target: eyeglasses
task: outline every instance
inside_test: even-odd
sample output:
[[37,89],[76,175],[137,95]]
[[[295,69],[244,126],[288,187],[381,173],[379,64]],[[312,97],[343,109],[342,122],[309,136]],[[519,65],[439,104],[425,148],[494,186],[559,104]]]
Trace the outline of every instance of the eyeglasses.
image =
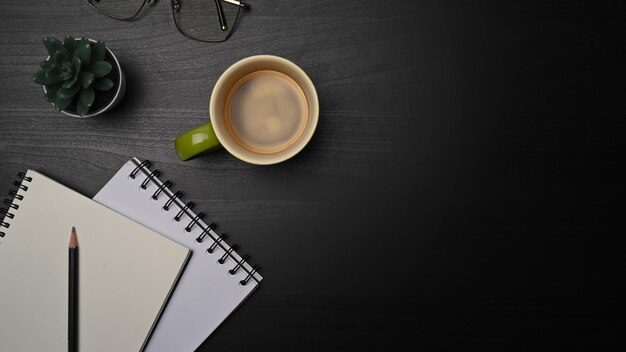
[[[223,42],[229,37],[236,25],[242,8],[249,8],[248,4],[235,0],[170,0],[175,24],[178,30],[187,37],[204,42]],[[120,20],[131,20],[137,17],[146,4],[153,6],[157,0],[87,0],[89,4],[99,12],[109,17]],[[227,2],[222,7],[222,1]]]

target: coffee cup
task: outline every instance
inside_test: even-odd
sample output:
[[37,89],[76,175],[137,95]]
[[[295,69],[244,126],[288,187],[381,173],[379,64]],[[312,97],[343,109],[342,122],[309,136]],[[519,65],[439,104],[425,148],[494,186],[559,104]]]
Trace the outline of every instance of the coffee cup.
[[241,160],[252,164],[263,165],[275,164],[287,160],[301,151],[310,140],[317,126],[319,111],[318,95],[312,82],[302,69],[287,59],[270,55],[257,55],[240,60],[231,66],[220,76],[213,89],[209,103],[210,122],[195,128],[178,137],[175,142],[175,149],[181,160],[188,160],[204,153],[223,147],[231,154]]

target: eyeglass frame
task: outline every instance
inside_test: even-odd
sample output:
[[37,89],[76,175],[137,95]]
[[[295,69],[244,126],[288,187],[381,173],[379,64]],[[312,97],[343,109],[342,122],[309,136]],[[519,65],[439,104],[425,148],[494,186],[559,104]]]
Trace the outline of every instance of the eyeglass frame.
[[[205,40],[196,38],[186,33],[180,27],[176,19],[175,13],[180,4],[177,0],[170,0],[175,25],[178,31],[185,36],[191,39],[203,42],[223,42],[227,40],[230,36],[234,30],[238,22],[240,8],[238,11],[236,18],[234,22],[230,27],[231,28],[229,32],[224,39],[218,40]],[[139,14],[147,3],[150,6],[154,6],[158,0],[144,0],[139,8],[136,13],[129,17],[122,17],[109,14],[96,7],[93,3],[94,0],[86,0],[95,10],[104,15],[111,18],[124,21],[130,21],[135,19]]]

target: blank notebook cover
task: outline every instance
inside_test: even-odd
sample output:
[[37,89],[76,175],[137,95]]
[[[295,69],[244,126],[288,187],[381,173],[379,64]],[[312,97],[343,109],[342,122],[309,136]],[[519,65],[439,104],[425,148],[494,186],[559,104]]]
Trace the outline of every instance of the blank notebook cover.
[[180,352],[190,352],[195,350],[248,296],[256,288],[262,277],[216,233],[213,226],[209,225],[202,220],[202,214],[193,212],[180,198],[181,193],[170,191],[171,182],[158,180],[159,170],[150,171],[148,161],[141,163],[136,157],[125,164],[94,198],[98,202],[140,223],[193,250],[193,254],[147,346],[145,351]]
[[0,235],[0,351],[68,351],[68,243],[72,226],[76,227],[80,252],[79,267],[79,350],[91,352],[129,351],[134,352],[142,350],[190,255],[188,249],[154,232],[35,171],[29,170],[16,185],[19,190],[11,193],[13,200],[7,200]]

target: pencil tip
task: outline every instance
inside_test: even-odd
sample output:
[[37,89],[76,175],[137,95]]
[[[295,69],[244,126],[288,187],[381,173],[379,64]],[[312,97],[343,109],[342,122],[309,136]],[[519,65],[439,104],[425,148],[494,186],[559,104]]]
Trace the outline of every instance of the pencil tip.
[[76,231],[74,225],[72,228],[69,244],[69,248],[77,248],[78,246],[77,236]]

